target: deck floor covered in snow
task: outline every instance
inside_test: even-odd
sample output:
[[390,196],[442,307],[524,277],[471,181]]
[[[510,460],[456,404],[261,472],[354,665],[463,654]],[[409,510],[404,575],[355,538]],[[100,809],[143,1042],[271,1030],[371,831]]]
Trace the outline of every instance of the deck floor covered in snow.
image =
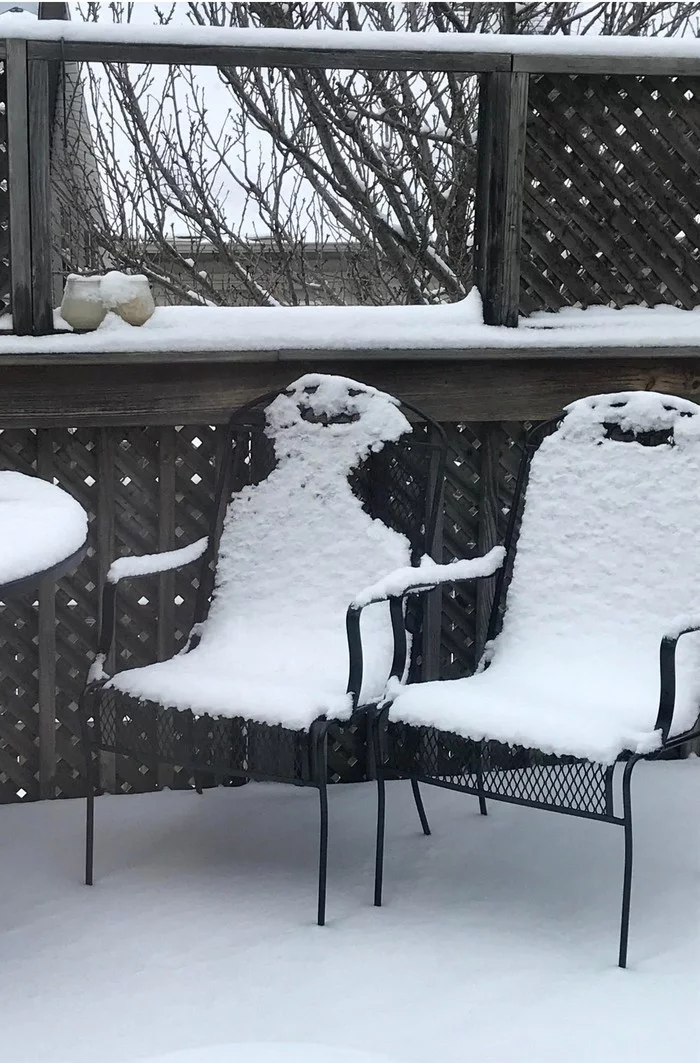
[[371,907],[374,795],[372,785],[333,788],[328,926],[314,925],[316,795],[275,785],[250,785],[241,789],[108,797],[97,800],[96,886],[81,886],[83,801],[60,801],[0,807],[0,954],[2,958],[2,1054],[11,1063],[151,1063],[460,1063],[469,1058],[485,1063],[605,1063],[626,1059],[688,1063],[697,1059],[696,1011],[700,993],[700,829],[697,818],[700,759],[641,765],[635,778],[637,841],[629,970],[615,967],[622,869],[622,830],[517,807],[492,805],[488,819],[478,817],[477,802],[442,790],[425,793],[434,836],[422,838],[407,784],[390,784],[385,908]]

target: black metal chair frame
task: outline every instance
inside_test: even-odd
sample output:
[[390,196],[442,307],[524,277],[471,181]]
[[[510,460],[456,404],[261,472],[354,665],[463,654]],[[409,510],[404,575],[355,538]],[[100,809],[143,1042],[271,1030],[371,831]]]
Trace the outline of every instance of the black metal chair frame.
[[[430,727],[412,725],[390,720],[390,704],[378,708],[371,716],[370,729],[378,792],[374,904],[382,905],[385,838],[385,779],[396,777],[410,780],[417,805],[422,810],[419,793],[420,782],[477,796],[481,815],[487,815],[487,798],[618,825],[624,828],[624,866],[618,966],[627,966],[633,862],[633,838],[631,784],[633,770],[640,761],[681,754],[683,747],[700,736],[700,721],[690,730],[669,738],[673,721],[675,694],[675,658],[678,639],[700,628],[689,626],[672,637],[663,637],[660,646],[660,701],[655,727],[662,733],[661,747],[647,754],[622,753],[614,765],[604,765],[580,758],[551,755],[534,749],[512,746],[491,740],[476,741]],[[505,541],[506,557],[497,577],[487,636],[491,641],[500,629],[514,560],[531,459],[543,438],[561,423],[562,415],[533,428],[528,434],[519,467]],[[438,585],[421,587],[389,599],[395,650],[391,677],[398,678],[404,673],[405,641],[400,620],[408,597],[435,594]],[[617,812],[614,794],[615,772],[622,765],[622,813]],[[359,608],[351,621],[355,638],[359,639]],[[421,822],[425,835],[430,833],[426,814],[421,810]],[[649,438],[650,445],[663,440]],[[614,426],[607,426],[613,438]]]
[[[210,784],[240,785],[249,780],[271,781],[316,788],[319,792],[320,820],[317,924],[325,924],[328,840],[328,784],[338,780],[329,773],[329,736],[340,729],[346,734],[355,730],[357,763],[352,781],[367,780],[373,768],[368,751],[367,706],[359,703],[362,675],[361,647],[351,638],[349,645],[349,674],[347,690],[352,696],[352,716],[341,722],[318,717],[305,732],[239,718],[208,717],[146,701],[140,701],[114,689],[105,689],[106,678],[88,679],[80,704],[82,738],[85,751],[87,792],[85,883],[94,884],[94,803],[101,789],[99,753],[136,758],[157,770],[162,765],[175,765],[191,772],[197,793]],[[410,403],[400,403],[415,429],[396,443],[388,443],[351,474],[352,489],[370,515],[409,535],[412,565],[417,565],[424,554],[432,554],[441,506],[447,443],[442,427]],[[213,518],[207,547],[199,563],[201,573],[188,652],[198,644],[197,626],[206,619],[214,586],[216,560],[228,503],[233,494],[247,484],[259,482],[274,468],[271,445],[263,434],[265,409],[278,392],[266,394],[236,411],[229,420],[223,457],[217,481]],[[395,497],[403,485],[387,482],[391,459],[397,460],[406,449],[422,451],[425,480],[416,493],[423,511],[412,515],[410,528],[402,527],[397,512],[411,509],[411,501]],[[97,653],[108,662],[114,653],[118,583],[104,583]],[[412,676],[420,674],[422,647],[421,610],[414,610],[405,617],[412,637],[410,664]],[[267,454],[266,469],[255,468],[255,462],[247,459],[253,438]],[[418,810],[422,820],[425,815],[418,795]],[[386,469],[386,482],[381,482],[381,468]]]

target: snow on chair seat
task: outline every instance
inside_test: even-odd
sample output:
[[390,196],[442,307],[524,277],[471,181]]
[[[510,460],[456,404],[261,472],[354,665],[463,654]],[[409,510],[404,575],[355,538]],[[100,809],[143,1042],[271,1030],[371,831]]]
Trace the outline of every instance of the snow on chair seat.
[[[278,397],[267,407],[267,434],[274,444],[277,466],[265,480],[236,494],[229,505],[221,537],[213,598],[197,647],[170,660],[119,673],[106,685],[134,696],[207,715],[241,716],[268,724],[306,730],[317,717],[347,718],[354,706],[346,690],[349,663],[344,614],[358,584],[372,581],[392,567],[409,564],[411,552],[408,538],[365,513],[348,480],[350,472],[373,451],[411,431],[410,425],[394,399],[377,391],[335,377],[307,376]],[[366,618],[367,646],[361,704],[377,699],[382,693],[392,660],[392,639],[382,616],[376,611]]]
[[[533,457],[503,628],[488,650],[488,666],[472,677],[404,687],[393,700],[391,719],[430,725],[474,739],[490,739],[610,764],[624,751],[647,754],[663,741],[655,725],[659,702],[659,644],[679,614],[700,615],[700,407],[688,401],[645,392],[586,398],[570,405],[560,427],[544,439]],[[700,708],[700,634],[691,634],[678,645],[676,701],[671,736],[690,729]],[[670,442],[654,446],[632,441],[646,433],[668,434]]]

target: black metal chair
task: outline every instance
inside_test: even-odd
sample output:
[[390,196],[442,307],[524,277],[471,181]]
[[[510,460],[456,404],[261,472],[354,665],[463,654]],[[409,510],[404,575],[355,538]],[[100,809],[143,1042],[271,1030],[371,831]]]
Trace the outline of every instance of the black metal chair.
[[[385,638],[380,616],[371,621],[376,651],[366,660],[349,654],[345,624],[346,605],[370,572],[377,578],[391,556],[414,566],[432,550],[441,498],[446,448],[441,427],[414,408],[357,382],[309,374],[279,394],[265,396],[234,413],[227,428],[210,536],[191,547],[142,558],[121,558],[112,565],[104,589],[98,654],[80,704],[87,765],[86,883],[93,883],[94,796],[100,789],[100,752],[135,758],[148,766],[173,765],[188,770],[199,793],[206,786],[264,780],[317,788],[321,815],[317,922],[324,924],[328,829],[327,784],[369,778],[366,709],[383,690],[392,658],[391,638]],[[168,661],[107,676],[104,667],[113,654],[117,588],[122,579],[179,567],[199,559],[201,574],[192,632],[185,650]],[[421,610],[408,611],[411,678],[419,676],[427,654]],[[344,757],[335,759],[334,748],[343,746]]]
[[[505,561],[498,574],[486,652],[476,675],[442,682],[402,684],[402,637],[397,624],[394,668],[386,705],[375,713],[372,724],[379,792],[375,903],[382,902],[385,808],[384,777],[388,774],[442,787],[477,796],[484,815],[488,798],[623,826],[625,847],[619,965],[626,967],[632,878],[632,773],[639,760],[677,754],[700,734],[700,635],[684,639],[676,682],[676,646],[681,637],[700,630],[700,550],[696,531],[700,517],[700,406],[671,396],[642,392],[593,397],[571,404],[562,417],[532,431],[523,454],[507,535]],[[392,617],[400,617],[405,599],[456,579],[488,576],[489,570],[460,573],[445,565],[417,589],[410,578],[393,586]],[[621,798],[616,796],[616,771],[621,772]]]

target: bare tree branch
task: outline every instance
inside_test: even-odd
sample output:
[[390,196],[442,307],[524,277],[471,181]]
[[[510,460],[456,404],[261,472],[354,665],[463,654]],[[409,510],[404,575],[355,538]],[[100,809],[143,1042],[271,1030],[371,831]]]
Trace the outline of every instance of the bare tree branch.
[[[223,68],[216,79],[197,68],[156,68],[108,64],[85,66],[81,85],[89,120],[73,122],[65,135],[57,190],[65,210],[83,221],[98,262],[143,271],[173,300],[216,303],[385,302],[429,302],[460,299],[472,284],[472,238],[475,172],[476,84],[470,75],[409,72]],[[700,3],[250,3],[169,3],[153,7],[154,19],[164,25],[185,15],[197,25],[342,29],[354,32],[499,32],[561,34],[697,34]],[[129,21],[135,5],[88,3],[81,8],[85,20]]]

